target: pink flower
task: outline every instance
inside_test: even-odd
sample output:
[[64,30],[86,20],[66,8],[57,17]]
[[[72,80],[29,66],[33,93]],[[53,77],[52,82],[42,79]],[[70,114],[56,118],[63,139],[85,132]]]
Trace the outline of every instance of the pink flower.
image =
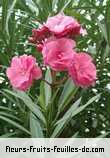
[[71,36],[79,35],[83,33],[84,35],[83,30],[83,29],[76,19],[72,18],[74,17],[64,15],[63,13],[60,13],[55,16],[51,17],[48,18],[46,23],[44,25],[54,34],[59,37],[68,36],[68,37]]
[[53,39],[51,38],[47,40],[44,45],[42,52],[44,60],[45,65],[49,65],[53,70],[58,71],[63,71],[67,70],[67,66],[68,66],[72,57],[74,53],[74,51],[72,50],[75,46],[76,45],[75,41],[72,40],[67,38],[61,38],[57,39],[53,38]]
[[71,63],[71,66],[68,67],[68,71],[75,84],[82,87],[89,87],[89,86],[94,84],[96,79],[96,68],[92,61],[91,55],[90,57],[88,54],[84,53],[75,53]]
[[43,41],[50,36],[50,32],[48,28],[44,26],[40,27],[42,28],[37,29],[33,29],[32,32],[32,36],[28,38],[28,39],[30,43],[34,43],[35,44],[37,49],[39,50],[37,51],[41,51],[43,46]]
[[48,28],[44,26],[40,27],[42,28],[37,29],[33,29],[32,31],[32,35],[33,36],[29,37],[29,41],[36,44],[37,43],[41,41],[48,36],[49,32]]
[[32,83],[34,79],[38,80],[39,79],[42,77],[42,73],[40,68],[38,67],[36,63],[36,59],[30,55],[29,56],[25,55],[21,55],[23,56],[17,57],[18,56],[13,57],[11,64],[11,66],[7,69],[6,73],[9,79],[12,86],[17,89],[25,91],[26,90],[31,87]]

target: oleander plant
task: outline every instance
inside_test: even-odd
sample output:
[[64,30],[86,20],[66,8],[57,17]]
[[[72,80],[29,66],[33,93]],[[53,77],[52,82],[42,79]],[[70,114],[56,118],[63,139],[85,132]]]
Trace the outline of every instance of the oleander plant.
[[106,137],[110,137],[110,0],[27,0],[1,0],[0,3],[0,138],[79,138],[86,137],[91,138]]

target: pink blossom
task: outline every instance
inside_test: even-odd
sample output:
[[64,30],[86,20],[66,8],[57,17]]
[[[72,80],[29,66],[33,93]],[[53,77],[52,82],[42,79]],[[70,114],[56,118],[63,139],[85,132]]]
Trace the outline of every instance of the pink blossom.
[[82,87],[88,87],[92,85],[94,85],[96,78],[96,68],[92,61],[91,55],[90,57],[88,54],[84,53],[80,52],[82,53],[75,53],[71,63],[71,66],[68,67],[68,71],[75,84]]
[[39,79],[42,77],[42,73],[40,68],[38,66],[36,62],[36,60],[33,56],[29,55],[30,56],[24,55],[23,55],[19,57],[16,56],[12,58],[11,65],[7,70],[6,73],[9,79],[12,86],[17,89],[25,91],[26,90],[31,87],[32,83],[34,79],[38,80]]
[[37,29],[33,29],[32,31],[32,35],[33,36],[29,37],[29,41],[36,44],[38,41],[41,41],[48,36],[49,31],[47,27],[43,26],[41,28]]
[[28,39],[30,43],[34,43],[35,44],[37,49],[39,50],[37,51],[41,51],[43,46],[43,41],[50,36],[50,32],[48,28],[44,26],[40,27],[42,28],[37,29],[33,29],[32,32],[32,36],[28,38]]
[[44,60],[45,65],[49,65],[53,70],[58,71],[63,71],[67,70],[67,66],[68,66],[72,57],[74,53],[74,51],[72,50],[75,46],[76,45],[75,41],[72,40],[67,38],[61,38],[57,39],[53,38],[51,38],[47,40],[44,45],[42,52]]
[[46,27],[54,34],[59,37],[67,36],[70,37],[68,36],[73,36],[78,35],[83,33],[84,34],[83,32],[85,32],[81,26],[76,19],[72,18],[74,17],[64,15],[63,13],[60,13],[55,16],[51,17],[48,18],[46,23],[45,24]]

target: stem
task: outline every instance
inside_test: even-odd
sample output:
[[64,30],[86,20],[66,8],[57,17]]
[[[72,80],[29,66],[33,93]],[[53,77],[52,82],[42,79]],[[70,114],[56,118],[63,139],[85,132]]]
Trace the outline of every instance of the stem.
[[50,86],[51,86],[53,85],[46,80],[44,79],[41,80],[43,81],[49,85]]
[[[65,103],[61,106],[64,106],[59,108],[55,118],[53,122],[53,124],[56,122],[60,114],[64,109],[66,106],[67,105],[69,104],[71,100],[68,99],[68,100],[65,105]],[[73,96],[73,98],[79,89],[79,87],[76,87],[72,93],[71,93]],[[71,99],[72,99],[72,98],[71,97]],[[62,108],[62,109],[61,110],[61,108]]]
[[56,71],[51,70],[52,82],[54,84],[56,80]]
[[66,81],[68,78],[68,76],[65,76],[64,78],[60,80],[55,82],[54,85],[59,85]]
[[55,87],[61,84],[67,80],[68,78],[66,75],[64,78],[60,80],[55,82],[55,78],[54,81],[53,83],[52,81],[52,84],[47,81],[48,80],[42,79],[42,81],[43,81],[49,85],[49,86],[54,87]]
[[[53,125],[54,120],[53,115],[52,115],[54,111],[55,107],[54,106],[54,102],[52,101],[47,108],[46,113],[46,119],[47,117],[46,124],[46,137],[49,137],[51,134],[54,124]],[[56,73],[58,72],[51,70],[52,83],[48,82],[47,80],[43,79],[41,80],[48,84],[51,88],[52,92],[52,94],[53,96],[56,92],[57,87],[64,83],[68,78],[68,76],[64,76],[64,77],[58,80],[56,80]],[[55,114],[55,118],[57,119],[59,115],[60,114]]]

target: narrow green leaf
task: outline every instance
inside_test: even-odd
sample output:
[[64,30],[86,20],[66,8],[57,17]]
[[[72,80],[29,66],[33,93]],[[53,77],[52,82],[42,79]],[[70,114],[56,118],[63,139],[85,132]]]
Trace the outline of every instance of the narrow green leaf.
[[38,8],[34,2],[33,1],[29,1],[27,0],[27,4],[30,10],[36,14],[37,16],[38,12]]
[[110,134],[110,132],[105,132],[105,134],[102,134],[95,138],[106,138],[106,136]]
[[106,6],[106,10],[105,19],[107,32],[108,39],[109,47],[110,45],[110,0],[108,0]]
[[42,81],[41,80],[40,87],[40,94],[38,99],[40,103],[40,105],[44,110],[45,106],[45,91],[44,84],[46,84]]
[[1,115],[14,119],[18,121],[21,121],[19,118],[11,114],[6,112],[1,112],[0,110],[0,115]]
[[69,122],[71,118],[71,113],[74,112],[74,111],[79,105],[81,101],[81,98],[77,100],[65,114],[64,114],[63,118],[56,122],[56,127],[51,137],[56,137],[61,133],[65,126],[65,124]]
[[64,86],[62,93],[59,99],[58,105],[59,109],[59,111],[62,111],[67,104],[68,106],[68,104],[74,96],[74,95],[77,91],[78,88],[75,87],[72,81],[73,80],[68,79]]
[[70,138],[78,138],[78,136],[79,132],[77,132]]
[[44,137],[43,134],[41,126],[39,121],[31,112],[30,117],[30,124],[31,134],[32,138],[43,138]]
[[67,7],[71,2],[71,0],[69,0],[63,5],[63,9],[62,7],[61,12],[62,12],[66,9],[64,8],[68,8]]
[[5,0],[2,0],[2,31],[3,31],[5,27],[7,14],[9,1]]
[[9,138],[15,135],[19,134],[20,133],[16,131],[16,132],[11,133],[7,133],[0,136],[0,138]]
[[100,94],[98,94],[98,95],[90,99],[85,105],[81,106],[78,108],[77,107],[75,111],[74,106],[75,104],[76,108],[80,103],[81,99],[77,100],[71,107],[71,111],[70,108],[66,113],[60,120],[56,122],[56,126],[51,137],[55,137],[59,136],[62,131],[68,123],[74,116],[78,114],[82,111],[89,105],[93,102],[98,98],[100,97]]
[[[69,109],[64,115],[62,119],[57,122],[57,124],[58,124],[64,121],[68,118],[74,117],[71,115],[76,111],[77,111],[78,106],[80,105],[81,99],[80,97]],[[80,107],[79,106],[79,108],[80,108]]]
[[98,20],[96,20],[98,25],[100,29],[102,34],[106,41],[108,41],[107,36],[107,31],[105,25],[103,24]]
[[5,121],[9,123],[10,124],[11,124],[21,130],[25,132],[30,135],[30,132],[22,126],[16,122],[6,117],[2,116],[0,116],[0,119]]
[[0,105],[0,110],[2,110],[13,111],[13,110],[7,107],[1,106]]
[[72,82],[69,78],[69,81],[68,79],[64,86],[62,93],[60,97],[58,105],[59,104],[60,105],[61,104],[62,105],[65,101],[69,95],[74,89],[74,87]]
[[9,36],[9,32],[8,25],[9,20],[14,7],[15,7],[15,5],[17,1],[18,0],[13,0],[13,1],[8,11],[7,17],[6,20],[6,26],[5,26],[8,37]]
[[[50,85],[48,85],[45,81],[44,87],[45,85],[45,103],[46,105],[45,106],[47,107],[51,99],[51,92],[52,94]],[[45,78],[45,80],[49,82],[50,83],[52,83],[51,73],[49,69],[46,71]]]
[[39,107],[34,103],[33,102],[29,96],[24,92],[20,91],[13,92],[9,90],[7,90],[5,89],[4,91],[22,100],[29,109],[41,120],[45,123],[45,119]]

